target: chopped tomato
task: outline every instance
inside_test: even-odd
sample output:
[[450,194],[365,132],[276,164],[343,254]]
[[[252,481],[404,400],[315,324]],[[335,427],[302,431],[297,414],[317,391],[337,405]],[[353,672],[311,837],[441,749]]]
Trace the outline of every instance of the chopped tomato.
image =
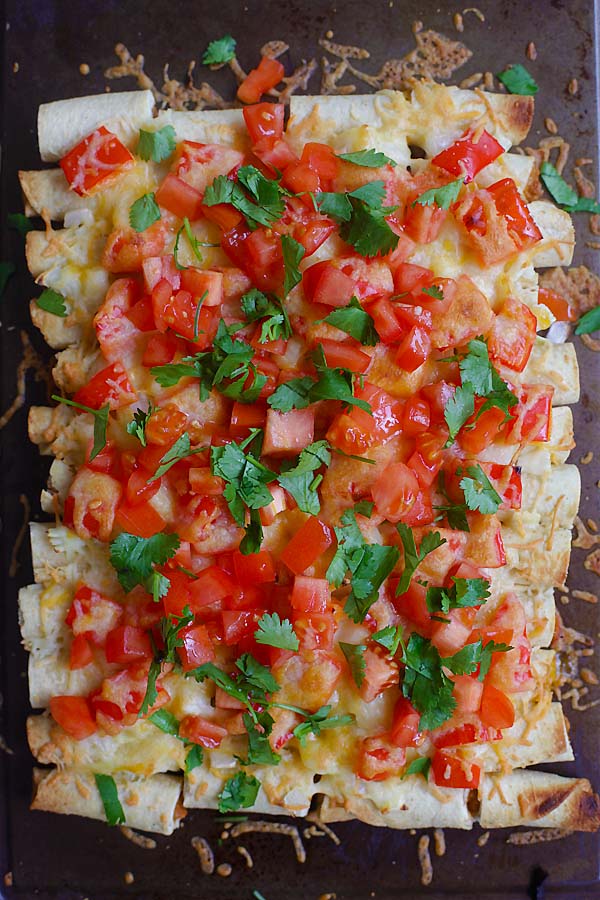
[[284,125],[284,104],[264,102],[243,108],[243,114],[247,129],[252,143],[255,144],[262,140],[267,139],[277,140],[282,138]]
[[213,748],[218,747],[223,739],[228,733],[227,729],[220,726],[217,723],[204,718],[198,715],[186,715],[181,721],[179,725],[179,737],[183,739],[202,746],[206,748]]
[[396,702],[394,708],[392,724],[390,732],[390,739],[393,744],[400,747],[416,746],[419,736],[419,731],[420,715],[409,700],[401,696]]
[[127,273],[141,270],[145,259],[158,256],[164,251],[166,240],[166,231],[162,222],[158,221],[142,232],[137,232],[130,228],[118,228],[109,235],[102,256],[102,264],[110,273]]
[[190,492],[204,496],[218,496],[222,495],[225,483],[221,478],[212,474],[209,467],[190,467],[188,475]]
[[162,516],[149,502],[145,502],[132,504],[125,501],[120,504],[116,514],[116,524],[124,531],[145,538],[151,537],[164,529],[166,522]]
[[470,608],[465,609],[453,609],[443,615],[444,620],[448,618],[448,622],[433,621],[431,641],[442,657],[451,656],[465,645],[471,633],[474,609]]
[[333,650],[336,627],[336,621],[333,611],[328,610],[324,612],[295,612],[292,617],[293,627],[299,641],[300,647],[305,650]]
[[500,732],[495,728],[490,729],[486,727],[482,727],[480,723],[467,722],[459,726],[446,729],[442,728],[435,731],[433,738],[434,746],[439,749],[450,747],[464,746],[468,744],[500,740],[502,736]]
[[187,217],[191,222],[198,219],[203,215],[202,204],[202,193],[182,179],[171,173],[166,176],[155,196],[157,204],[182,219]]
[[408,206],[405,213],[403,227],[404,231],[408,237],[418,244],[425,244],[433,242],[438,237],[449,212],[439,207],[435,204],[428,205],[416,204]]
[[236,577],[242,584],[261,584],[275,581],[276,573],[274,562],[271,553],[267,550],[261,550],[255,553],[244,555],[237,549],[233,554],[233,564]]
[[320,180],[316,171],[311,168],[309,164],[301,161],[297,161],[289,164],[286,168],[282,181],[283,185],[289,190],[297,194],[313,192],[317,192],[321,190]]
[[262,56],[259,64],[256,69],[251,70],[239,87],[237,92],[237,96],[240,101],[247,104],[253,104],[260,100],[262,95],[273,88],[282,80],[285,71],[283,65],[277,60],[267,56]]
[[515,711],[511,699],[503,692],[490,683],[485,683],[481,700],[480,717],[483,724],[493,728],[502,729],[509,728],[514,724],[515,718]]
[[441,168],[458,177],[463,175],[465,183],[469,183],[480,171],[500,156],[505,151],[502,146],[486,129],[480,130],[478,128],[477,132],[469,131],[450,146],[435,156],[432,160],[432,164]]
[[295,162],[297,158],[291,147],[285,139],[278,139],[264,138],[253,146],[253,153],[265,166],[274,175],[282,171],[291,163]]
[[158,282],[164,279],[168,281],[174,290],[180,289],[181,283],[181,270],[177,269],[173,255],[159,256],[145,259],[142,266],[146,291],[149,295]]
[[79,536],[85,539],[95,537],[102,541],[109,541],[111,534],[117,509],[122,493],[122,486],[115,478],[102,472],[96,472],[84,465],[77,473],[71,484],[65,505],[64,524],[71,525]]
[[558,321],[574,321],[578,318],[574,309],[565,298],[553,290],[543,287],[539,287],[538,294],[538,303],[545,305],[552,313]]
[[117,663],[121,665],[129,665],[134,662],[147,658],[152,657],[153,653],[149,637],[144,629],[128,625],[121,625],[109,632],[106,638],[105,651],[108,663]]
[[268,487],[273,499],[267,506],[263,507],[259,510],[259,514],[262,525],[271,525],[279,514],[288,508],[288,494],[284,491],[282,487],[278,485]]
[[549,441],[551,429],[552,401],[554,388],[546,385],[528,384],[523,384],[516,391],[519,398],[519,403],[517,407],[510,410],[513,418],[507,427],[506,436],[507,440],[522,443]]
[[267,455],[287,456],[296,454],[313,442],[314,438],[314,409],[307,408],[281,412],[270,408],[267,413],[263,449],[263,453]]
[[148,474],[139,469],[135,469],[130,475],[126,487],[126,495],[127,503],[134,506],[139,503],[144,503],[149,501],[159,491],[161,484],[161,479],[159,478],[148,483]]
[[87,637],[83,634],[73,636],[70,649],[69,666],[71,670],[76,670],[84,667],[90,664],[93,660],[93,652]]
[[390,344],[395,343],[401,339],[405,331],[397,316],[393,303],[386,299],[382,298],[369,306],[369,313],[373,319],[376,330],[382,342],[386,344]]
[[392,601],[397,612],[411,623],[415,625],[421,634],[426,637],[430,637],[433,629],[434,622],[431,618],[426,602],[426,588],[413,579],[405,593],[393,597]]
[[172,170],[179,178],[202,194],[216,177],[229,174],[237,169],[244,161],[244,154],[233,148],[218,144],[210,144],[191,141],[183,141],[178,146]]
[[234,402],[231,413],[230,431],[233,437],[247,437],[251,428],[264,428],[267,412],[265,404],[262,401],[254,404],[249,404]]
[[164,447],[170,447],[183,433],[186,429],[188,420],[186,414],[172,404],[168,404],[153,412],[145,427],[145,435],[148,445],[158,445]]
[[[460,431],[457,440],[461,448],[469,455],[476,455],[494,443],[502,434],[502,427],[505,421],[505,413],[498,407],[493,407],[478,415],[478,409]],[[480,407],[482,403],[475,404]]]
[[408,372],[413,372],[425,362],[431,351],[431,342],[427,332],[423,327],[413,326],[409,333],[404,337],[399,346],[395,356],[395,360],[398,366]]
[[189,592],[191,610],[198,613],[204,607],[211,607],[216,610],[220,610],[224,600],[236,594],[238,587],[234,579],[221,568],[213,565],[197,573],[196,579],[186,584]]
[[378,512],[393,523],[410,519],[419,491],[419,484],[413,472],[403,463],[394,463],[384,469],[373,485],[372,490],[373,499]]
[[323,350],[327,365],[332,368],[342,367],[358,374],[365,374],[371,363],[371,357],[352,342],[346,341],[337,341],[326,339],[319,339],[319,345]]
[[182,289],[190,293],[197,303],[201,301],[203,307],[210,307],[221,306],[223,299],[223,273],[216,271],[202,270],[193,267],[189,267],[181,273],[181,283]]
[[536,337],[537,321],[535,316],[525,304],[508,297],[494,320],[491,333],[488,338],[488,345],[490,356],[494,362],[498,362],[517,372],[522,372],[528,362]]
[[274,291],[279,288],[283,279],[283,261],[280,237],[274,232],[261,227],[252,232],[243,224],[239,224],[223,234],[221,242],[224,251],[234,263],[244,270],[261,290]]
[[407,400],[405,404],[402,425],[403,432],[411,436],[423,433],[430,427],[431,421],[430,407],[428,401],[424,398],[416,395]]
[[252,638],[257,627],[257,623],[262,614],[262,611],[254,610],[226,610],[221,613],[223,625],[224,639],[225,644],[229,646],[237,644],[245,638]]
[[474,789],[478,787],[480,781],[481,769],[477,764],[465,761],[442,750],[437,750],[433,757],[431,767],[435,783],[439,786],[463,789]]
[[64,731],[76,740],[82,740],[94,734],[97,729],[96,723],[91,713],[87,698],[67,695],[51,697],[49,704],[50,712],[54,720],[62,727]]
[[158,366],[165,365],[173,361],[181,340],[179,340],[174,334],[166,332],[165,334],[155,333],[150,336],[142,357],[142,364],[148,368]]
[[127,373],[120,363],[113,363],[94,375],[91,380],[74,394],[73,400],[82,405],[95,409],[99,409],[108,403],[111,409],[116,409],[130,404],[138,397],[129,380]]
[[59,162],[71,189],[81,196],[89,195],[97,189],[102,188],[129,169],[134,163],[133,155],[112,132],[108,131],[104,126],[100,126],[72,149]]
[[488,190],[494,201],[498,213],[503,216],[507,224],[509,233],[518,250],[523,250],[539,242],[542,238],[542,234],[532,216],[513,179],[507,178],[499,181],[490,186]]
[[370,781],[382,781],[400,774],[406,760],[406,753],[404,747],[399,747],[392,743],[385,734],[364,738],[360,744],[357,771],[358,778]]
[[74,636],[83,636],[97,646],[102,646],[109,631],[117,626],[121,618],[123,611],[121,604],[109,598],[85,585],[79,585],[65,621],[73,631]]
[[398,665],[381,646],[368,646],[362,655],[365,665],[364,676],[359,691],[362,699],[368,703],[373,701],[384,691],[398,684],[399,675]]
[[455,675],[453,678],[454,685],[453,690],[453,695],[457,703],[456,713],[463,715],[478,712],[481,704],[481,699],[483,688],[483,683],[473,676],[469,675]]
[[[157,328],[161,331],[165,331],[169,328],[186,339],[193,342],[199,350],[204,349],[210,345],[217,330],[218,318],[214,309],[201,304],[199,309],[199,298],[195,298],[189,291],[181,290],[174,293],[169,283],[164,280],[157,284],[152,293],[153,310]],[[208,273],[216,275],[221,273]]]
[[394,279],[394,287],[397,293],[402,294],[411,294],[418,298],[424,287],[430,286],[434,280],[434,276],[431,270],[415,264],[404,262],[396,266],[393,273]]
[[189,671],[205,663],[215,661],[215,654],[213,644],[206,626],[193,624],[186,627],[179,632],[179,636],[183,643],[182,645],[177,647],[177,652],[181,662],[184,671]]
[[297,531],[280,554],[280,558],[296,575],[300,575],[320,557],[333,544],[333,532],[329,525],[314,516],[310,516]]
[[273,231],[282,234],[288,234],[303,246],[305,259],[310,257],[325,241],[335,231],[335,224],[332,219],[315,212],[311,201],[308,205],[299,197],[288,197],[285,201],[285,209],[281,218],[273,224]]
[[300,575],[296,575],[291,598],[291,604],[294,609],[306,613],[324,613],[327,609],[331,601],[331,587],[326,579],[317,578]]

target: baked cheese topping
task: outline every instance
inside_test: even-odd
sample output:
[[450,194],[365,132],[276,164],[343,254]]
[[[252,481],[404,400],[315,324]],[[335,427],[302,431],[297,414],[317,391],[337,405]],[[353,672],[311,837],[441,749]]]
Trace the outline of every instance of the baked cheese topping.
[[[553,627],[552,575],[537,583],[530,562],[560,552],[577,506],[578,481],[565,491],[572,467],[561,466],[571,445],[569,420],[551,409],[574,389],[569,364],[535,334],[554,318],[537,297],[536,254],[550,251],[544,207],[535,213],[522,197],[529,166],[505,151],[509,141],[473,107],[456,135],[450,115],[444,133],[422,132],[428,158],[412,160],[384,137],[391,117],[413,117],[437,92],[429,87],[410,103],[401,95],[383,94],[369,124],[327,125],[327,108],[297,106],[286,133],[283,106],[261,102],[244,108],[245,130],[210,143],[178,138],[177,113],[162,115],[130,149],[104,124],[86,136],[59,161],[72,193],[86,200],[47,245],[43,281],[66,306],[65,333],[76,328],[79,344],[62,353],[55,375],[68,396],[34,428],[57,458],[53,474],[63,523],[39,536],[61,572],[44,571],[30,609],[48,651],[31,658],[32,692],[58,725],[31,726],[37,758],[107,775],[120,770],[141,774],[185,770],[186,804],[305,812],[323,774],[322,793],[339,798],[342,783],[386,814],[404,777],[426,781],[451,804],[452,792],[477,788],[484,772],[506,767],[514,743],[526,748],[551,719],[552,652],[534,649],[548,643]],[[565,733],[561,746],[547,751],[562,759],[571,753]],[[564,734],[564,720],[558,706],[552,734]],[[65,312],[45,306],[44,318]]]

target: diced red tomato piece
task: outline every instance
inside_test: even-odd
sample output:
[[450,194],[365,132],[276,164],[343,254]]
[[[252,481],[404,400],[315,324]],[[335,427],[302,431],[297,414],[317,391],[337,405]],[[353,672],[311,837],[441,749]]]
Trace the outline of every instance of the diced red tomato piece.
[[148,483],[148,474],[139,469],[135,469],[129,477],[126,487],[126,499],[128,504],[133,506],[150,501],[160,488],[161,482],[160,478],[154,480]]
[[190,293],[196,302],[202,300],[202,305],[208,307],[220,306],[223,301],[223,273],[216,271],[202,270],[194,267],[190,267],[181,272],[181,285],[184,290]]
[[130,168],[134,162],[133,155],[112,132],[108,131],[104,126],[101,126],[72,148],[59,162],[71,189],[81,196],[89,195],[99,188],[105,186]]
[[261,584],[275,581],[276,573],[274,562],[271,553],[267,550],[260,550],[255,553],[244,555],[237,549],[233,554],[233,564],[236,577],[242,584]]
[[397,342],[403,337],[405,330],[396,315],[394,305],[388,300],[384,298],[378,300],[369,306],[369,313],[373,319],[378,334],[382,342],[386,344],[391,344]]
[[320,557],[333,544],[333,533],[331,527],[314,516],[310,516],[304,523],[281,552],[280,558],[296,575],[300,575]]
[[82,740],[92,735],[98,729],[92,716],[88,702],[85,697],[63,695],[52,697],[49,703],[50,712],[53,718],[63,729],[66,733],[77,740]]
[[478,712],[481,704],[481,699],[483,688],[483,683],[473,676],[469,675],[457,675],[453,677],[454,686],[453,689],[453,695],[457,702],[456,713],[463,715]]
[[431,342],[427,332],[423,327],[414,326],[401,342],[395,356],[395,361],[399,367],[409,372],[413,372],[425,362],[431,351]]
[[549,441],[551,426],[552,402],[554,388],[547,385],[535,385],[523,384],[516,392],[519,399],[518,407],[509,410],[514,417],[507,427],[506,438],[510,441],[516,441],[520,443],[540,442]]
[[304,270],[302,278],[302,285],[306,298],[313,303],[336,307],[346,307],[355,292],[355,281],[329,260],[325,260],[311,266]]
[[264,139],[278,140],[283,137],[284,119],[284,105],[279,103],[262,102],[243,109],[244,120],[252,143],[255,144]]
[[167,233],[162,221],[158,221],[143,231],[138,233],[131,228],[117,228],[108,236],[102,256],[102,264],[110,273],[127,273],[141,270],[145,259],[158,256],[164,251]]
[[94,409],[99,409],[107,403],[109,404],[111,409],[116,409],[130,404],[136,399],[137,395],[129,380],[127,373],[120,363],[113,363],[102,370],[92,377],[90,381],[76,392],[72,399],[76,402]]
[[493,728],[502,729],[509,728],[514,724],[515,718],[515,712],[513,704],[509,697],[503,692],[490,683],[485,683],[481,700],[480,715],[482,723]]
[[369,781],[382,781],[400,774],[406,760],[406,750],[393,744],[386,735],[378,735],[363,739],[360,745],[357,772],[359,778]]
[[145,538],[150,537],[164,529],[166,522],[162,516],[149,502],[145,502],[133,505],[125,501],[120,504],[115,517],[116,525],[126,532]]
[[225,483],[221,478],[212,474],[209,467],[191,467],[188,473],[190,492],[206,496],[218,496],[222,495]]
[[431,285],[434,280],[433,272],[429,269],[415,264],[403,262],[398,265],[393,272],[394,280],[394,287],[397,293],[402,294],[413,294],[417,296],[421,293],[422,289]]
[[97,646],[102,646],[109,631],[116,627],[121,618],[123,610],[121,604],[105,596],[85,585],[79,585],[68,613],[65,620],[76,636],[84,636]]
[[287,189],[297,194],[312,192],[318,192],[321,188],[319,177],[317,172],[313,170],[309,164],[301,161],[291,162],[286,168],[282,182]]
[[517,187],[513,179],[508,178],[498,181],[487,189],[493,198],[497,211],[506,220],[510,236],[518,249],[523,250],[537,243],[542,239],[542,235]]
[[188,586],[191,607],[194,612],[198,612],[204,607],[212,607],[220,610],[225,599],[234,595],[238,590],[238,586],[233,578],[219,566],[212,565],[198,573],[196,579],[190,582]]
[[176,440],[183,434],[186,429],[188,421],[186,414],[172,404],[168,404],[153,412],[145,427],[145,434],[148,445],[158,445],[164,447],[171,447]]
[[299,640],[300,648],[306,650],[333,650],[336,621],[332,611],[328,610],[324,612],[294,613],[292,618],[294,630]]
[[522,302],[508,297],[494,320],[491,333],[488,338],[488,345],[490,356],[494,362],[498,362],[517,372],[522,372],[528,361],[536,338],[537,320],[532,311]]
[[213,662],[215,659],[214,647],[206,626],[193,624],[181,630],[179,635],[183,642],[182,646],[177,647],[177,652],[181,662],[184,671],[189,671],[208,662]]
[[292,592],[291,603],[293,609],[305,613],[324,613],[327,609],[331,602],[331,589],[329,583],[326,579],[317,578],[300,575],[296,575]]
[[419,492],[419,484],[412,470],[403,463],[393,463],[381,472],[372,487],[372,495],[378,512],[390,521],[394,523],[402,521],[409,517]]
[[390,739],[393,744],[400,747],[407,747],[416,745],[419,735],[419,729],[420,715],[409,700],[401,696],[396,702],[394,709],[392,724],[390,732]]
[[470,608],[465,609],[454,609],[442,616],[450,622],[433,621],[431,641],[438,650],[442,657],[451,656],[465,645],[471,633],[472,627],[472,615],[465,615],[475,612]]
[[65,503],[64,520],[67,525],[71,525],[79,536],[85,539],[95,537],[102,541],[108,541],[111,535],[119,502],[122,494],[122,487],[119,481],[107,474],[95,471],[84,465],[79,470],[72,482]]
[[424,205],[416,203],[413,207],[410,203],[406,210],[403,225],[404,231],[408,237],[418,244],[425,244],[430,243],[437,239],[449,212],[435,205]]
[[210,206],[202,204],[201,210],[204,217],[218,225],[222,231],[227,232],[239,226],[243,221],[243,216],[235,207],[230,204],[221,203]]
[[504,152],[504,147],[485,129],[476,133],[469,131],[450,146],[435,156],[432,160],[432,164],[458,177],[463,175],[465,183],[469,183],[480,171],[496,159]]
[[477,764],[462,760],[442,750],[437,750],[433,757],[431,769],[434,777],[435,784],[439,786],[463,789],[474,789],[478,787],[482,770]]
[[267,455],[278,455],[285,456],[297,454],[314,441],[314,409],[307,408],[281,412],[270,408],[267,412],[263,451]]
[[257,68],[250,71],[245,79],[240,85],[237,92],[237,96],[240,101],[247,104],[255,103],[259,101],[262,95],[278,84],[283,78],[285,71],[283,65],[277,60],[267,56],[262,56],[259,64]]
[[71,645],[70,650],[69,666],[71,670],[76,670],[84,667],[90,664],[93,660],[93,651],[87,638],[84,634],[74,635]]
[[202,193],[183,180],[170,172],[162,183],[155,196],[157,204],[182,219],[187,217],[191,222],[202,217]]
[[575,310],[564,297],[549,288],[539,287],[538,294],[538,303],[545,305],[552,313],[558,321],[574,321],[577,317]]
[[367,703],[371,702],[387,689],[398,685],[398,665],[381,646],[372,646],[368,645],[363,654],[365,665],[365,670],[363,679],[359,689],[360,696]]
[[278,139],[265,138],[254,145],[253,148],[254,155],[263,163],[272,174],[283,171],[287,166],[297,160],[297,156],[284,138]]
[[142,364],[147,367],[151,367],[165,365],[173,361],[180,342],[178,338],[173,334],[168,332],[164,334],[156,333],[151,335],[146,346],[142,358]]
[[407,400],[405,404],[402,425],[403,432],[411,436],[423,433],[429,429],[431,422],[431,416],[429,403],[425,398],[415,395]]
[[407,619],[411,623],[417,626],[418,631],[426,637],[430,637],[431,635],[434,622],[431,618],[426,602],[426,588],[413,579],[405,593],[392,598],[393,604],[398,613]]
[[121,625],[109,632],[106,638],[105,651],[108,663],[116,663],[122,665],[128,665],[132,663],[152,656],[153,652],[149,636],[143,629],[129,625]]
[[194,298],[189,291],[180,290],[173,294],[170,284],[165,281],[160,281],[155,287],[152,294],[152,300],[155,320],[157,328],[161,331],[165,331],[169,328],[189,341],[193,341],[198,349],[203,349],[209,346],[216,332],[218,320],[215,310],[211,307],[205,307],[203,303],[198,311],[199,299]]
[[222,727],[216,723],[197,715],[187,715],[181,721],[179,727],[179,736],[184,739],[200,745],[206,748],[213,748],[218,747],[223,739],[228,733],[227,729]]
[[223,625],[224,639],[225,644],[229,646],[237,644],[245,638],[252,638],[257,627],[257,623],[262,614],[262,611],[252,610],[226,610],[221,613]]
[[327,365],[333,369],[339,367],[348,369],[353,372],[360,374],[365,374],[371,363],[371,357],[352,342],[344,341],[336,341],[324,338],[319,340],[319,344],[322,348],[324,353]]
[[155,327],[151,298],[146,296],[136,302],[126,314],[127,317],[138,330],[142,332],[154,331]]
[[462,449],[468,454],[475,456],[495,442],[502,434],[502,426],[505,420],[505,413],[497,407],[492,407],[478,416],[476,412],[460,431],[457,440]]
[[173,290],[178,290],[181,285],[181,270],[177,269],[173,255],[159,256],[145,259],[142,266],[146,292],[150,294],[159,281],[167,279]]
[[264,428],[267,411],[264,403],[260,402],[253,404],[249,404],[234,402],[231,413],[230,430],[233,437],[247,437],[251,428]]
[[310,168],[318,174],[322,190],[329,191],[333,189],[333,181],[337,176],[340,166],[339,160],[330,146],[326,144],[315,142],[307,142],[303,148],[301,156],[302,161],[310,166]]

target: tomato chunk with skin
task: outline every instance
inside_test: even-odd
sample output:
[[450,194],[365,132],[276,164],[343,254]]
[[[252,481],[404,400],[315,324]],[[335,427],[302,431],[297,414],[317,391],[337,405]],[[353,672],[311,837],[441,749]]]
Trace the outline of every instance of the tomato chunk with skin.
[[270,408],[267,413],[263,449],[263,453],[267,455],[286,456],[297,454],[314,441],[314,423],[315,417],[314,410],[310,409],[292,410],[288,412],[280,412]]
[[205,718],[198,715],[187,715],[181,721],[179,727],[179,736],[184,739],[200,745],[206,748],[213,748],[218,747],[223,739],[228,733],[227,729]]
[[392,724],[390,732],[390,739],[393,744],[400,747],[416,746],[419,736],[419,730],[420,714],[407,698],[401,697],[396,702],[394,708]]
[[122,605],[86,585],[79,585],[68,613],[65,620],[75,636],[83,636],[97,646],[102,646],[108,633],[118,625],[123,613]]
[[202,215],[202,193],[182,179],[171,173],[166,176],[155,196],[157,204],[182,219],[187,218],[191,221],[199,219]]
[[504,148],[487,130],[483,129],[475,134],[470,130],[453,144],[432,158],[432,164],[449,172],[457,177],[463,176],[465,183],[469,183],[480,171],[496,159],[504,152]]
[[91,663],[94,658],[90,642],[84,634],[74,636],[70,647],[69,666],[70,670],[75,670],[83,668]]
[[355,292],[355,282],[353,278],[346,274],[330,261],[326,260],[315,264],[305,269],[302,278],[302,285],[306,298],[313,303],[336,307],[343,307],[347,306]]
[[179,637],[183,642],[182,646],[177,647],[177,652],[181,662],[184,671],[190,671],[195,668],[208,662],[213,662],[215,659],[215,653],[213,644],[206,626],[202,625],[190,625],[180,631]]
[[419,490],[419,484],[416,477],[409,467],[403,463],[394,463],[389,466],[379,475],[372,488],[372,495],[378,512],[394,523],[410,518],[410,514],[415,504]]
[[403,747],[399,747],[392,743],[385,734],[364,738],[360,745],[357,772],[359,778],[369,781],[381,781],[399,775],[406,762],[406,752]]
[[365,666],[364,677],[359,689],[360,696],[367,703],[371,702],[386,690],[398,684],[398,664],[380,646],[368,646],[363,655]]
[[153,653],[149,636],[144,629],[128,625],[121,625],[109,632],[106,638],[105,651],[108,663],[116,663],[122,665],[128,665],[139,660],[152,657]]
[[233,564],[235,573],[237,578],[241,583],[254,584],[268,583],[275,581],[276,573],[274,562],[271,553],[267,550],[260,550],[255,553],[244,555],[237,549],[233,554]]
[[134,158],[130,151],[124,146],[115,134],[101,126],[72,148],[59,162],[71,189],[81,196],[86,196],[105,186],[130,168],[134,163]]
[[85,697],[64,695],[52,697],[49,703],[50,712],[54,720],[62,727],[64,731],[76,740],[83,740],[96,732],[97,726],[90,710],[89,703]]
[[197,573],[197,578],[189,582],[186,586],[189,593],[192,611],[196,612],[200,611],[202,607],[219,605],[219,609],[225,599],[234,595],[238,587],[234,579],[220,567],[213,565]]
[[257,68],[250,71],[245,79],[240,85],[237,92],[238,99],[244,103],[249,104],[255,103],[260,100],[261,96],[275,86],[282,80],[285,71],[283,65],[277,60],[267,56],[262,56],[259,64]]
[[463,789],[474,789],[478,787],[481,775],[481,768],[477,764],[465,761],[442,750],[437,750],[433,757],[431,768],[435,784],[439,786]]
[[129,380],[127,373],[120,363],[113,363],[94,375],[90,381],[76,392],[73,399],[77,403],[98,410],[108,402],[111,409],[116,409],[130,404],[136,399],[137,395]]
[[537,321],[532,311],[522,302],[508,297],[494,320],[488,340],[488,345],[490,357],[495,363],[499,363],[516,372],[522,372],[530,357],[536,337]]
[[514,724],[515,718],[515,712],[513,704],[508,695],[491,684],[485,683],[483,689],[480,711],[480,717],[483,724],[500,729],[509,728]]
[[291,597],[291,604],[294,610],[311,613],[316,612],[321,613],[325,612],[331,601],[331,588],[328,581],[324,579],[317,578],[300,575],[296,575]]
[[163,530],[166,524],[165,520],[159,512],[148,502],[131,504],[125,501],[118,508],[115,519],[117,525],[124,531],[144,538],[148,538]]
[[244,120],[251,140],[253,144],[265,139],[277,140],[283,137],[284,119],[284,105],[279,103],[262,102],[243,109]]
[[296,575],[300,575],[320,557],[333,544],[333,532],[331,527],[316,517],[312,516],[305,521],[282,551],[280,558]]

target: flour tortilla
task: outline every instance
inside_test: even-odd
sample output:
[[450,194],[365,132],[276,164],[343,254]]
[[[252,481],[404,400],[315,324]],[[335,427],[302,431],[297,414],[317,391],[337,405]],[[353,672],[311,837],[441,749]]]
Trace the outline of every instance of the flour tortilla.
[[547,827],[581,831],[596,831],[600,826],[600,802],[587,779],[568,778],[544,772],[516,770],[506,776],[483,777],[479,792],[480,808],[479,821],[482,828],[491,828],[524,826]]
[[131,147],[140,127],[149,125],[152,121],[154,99],[151,91],[142,91],[114,92],[56,101],[40,105],[38,116],[38,140],[41,159],[45,161],[58,161],[71,149],[94,130],[103,125],[116,134],[122,142]]
[[[114,778],[127,825],[135,829],[169,835],[178,827],[186,813],[180,803],[181,779],[172,775],[157,774],[146,778],[123,772],[115,774]],[[67,769],[63,770],[53,769],[47,770],[34,768],[34,791],[31,809],[86,817],[106,821],[106,817],[99,792],[92,774]]]

